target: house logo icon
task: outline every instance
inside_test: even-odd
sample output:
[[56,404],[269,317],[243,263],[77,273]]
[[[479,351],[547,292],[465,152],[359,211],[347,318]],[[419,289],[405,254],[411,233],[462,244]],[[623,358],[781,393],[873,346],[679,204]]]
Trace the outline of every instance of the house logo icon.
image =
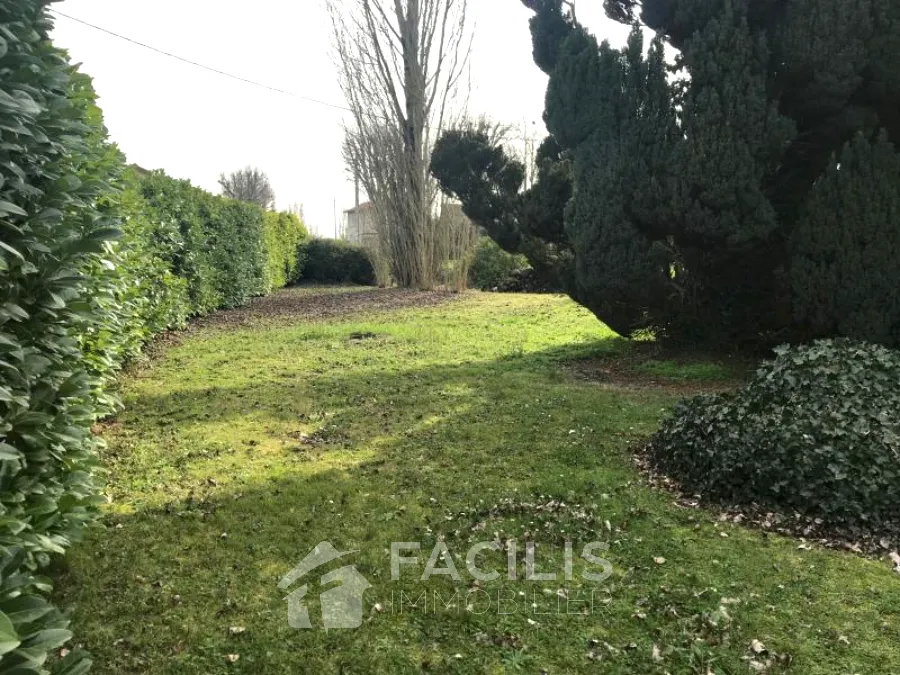
[[[361,627],[363,615],[363,597],[365,590],[373,586],[351,565],[337,569],[322,576],[319,583],[323,586],[339,582],[338,586],[322,592],[319,597],[322,613],[322,626],[325,630],[334,629],[353,629]],[[285,590],[317,568],[352,554],[357,551],[338,552],[330,542],[322,542],[313,549],[302,562],[284,577],[278,585],[278,589]],[[297,629],[313,629],[305,599],[308,589],[308,585],[303,585],[283,598],[288,602],[288,620],[291,627]]]

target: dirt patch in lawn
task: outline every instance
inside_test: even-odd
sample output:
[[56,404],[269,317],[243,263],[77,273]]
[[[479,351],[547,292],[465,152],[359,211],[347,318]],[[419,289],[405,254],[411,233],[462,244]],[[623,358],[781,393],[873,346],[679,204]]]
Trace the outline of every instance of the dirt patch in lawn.
[[721,393],[734,390],[747,378],[752,371],[755,361],[734,357],[712,359],[707,356],[666,350],[654,344],[648,345],[633,343],[622,351],[593,358],[566,362],[563,367],[573,378],[612,388],[630,390],[653,390],[686,397],[707,393]]
[[[154,337],[145,349],[141,362],[152,361],[168,348],[175,346],[199,329],[212,328],[240,328],[267,322],[321,321],[338,319],[347,316],[363,316],[396,310],[433,307],[459,299],[463,294],[445,290],[419,291],[395,288],[390,289],[359,287],[298,286],[279,290],[267,296],[252,299],[247,305],[229,310],[220,310],[206,316],[193,319],[185,330],[164,332]],[[131,364],[138,367],[142,364]]]
[[297,319],[309,321],[338,318],[347,315],[368,314],[410,308],[426,308],[449,302],[460,297],[460,294],[442,290],[428,291],[417,291],[402,289],[364,289],[297,287],[283,289],[264,297],[255,298],[248,304],[242,307],[217,312],[197,320],[194,325],[199,327],[212,326],[244,326],[266,320]]

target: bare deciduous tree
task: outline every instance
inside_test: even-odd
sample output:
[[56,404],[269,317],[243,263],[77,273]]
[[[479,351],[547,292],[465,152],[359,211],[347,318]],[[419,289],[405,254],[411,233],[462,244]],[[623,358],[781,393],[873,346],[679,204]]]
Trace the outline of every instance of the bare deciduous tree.
[[219,183],[225,196],[242,201],[257,204],[267,210],[275,209],[275,194],[266,173],[249,166],[243,169],[233,172],[229,175],[220,174]]
[[298,217],[300,221],[305,223],[305,209],[302,203],[295,202],[287,208],[287,212]]
[[466,24],[468,0],[326,0],[334,31],[336,58],[343,90],[352,113],[352,123],[347,127],[344,148],[345,160],[372,200],[384,255],[389,259],[394,280],[401,286],[426,288],[434,285],[439,275],[441,250],[435,230],[439,227],[435,212],[436,187],[428,172],[431,148],[450,116],[472,47]]

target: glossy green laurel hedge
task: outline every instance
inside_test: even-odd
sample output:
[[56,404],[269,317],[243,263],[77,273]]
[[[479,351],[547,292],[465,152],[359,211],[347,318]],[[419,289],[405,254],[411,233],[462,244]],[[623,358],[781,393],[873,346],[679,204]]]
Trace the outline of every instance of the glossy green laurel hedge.
[[264,285],[267,292],[297,281],[300,273],[298,251],[302,243],[309,238],[307,229],[296,215],[289,213],[266,212],[263,223],[264,248],[266,253],[264,265]]
[[[72,69],[65,54],[52,46],[47,0],[0,0],[0,675],[58,674],[78,675],[90,669],[90,659],[82,650],[73,650],[63,658],[56,650],[71,638],[67,619],[45,599],[52,586],[41,573],[53,556],[62,553],[96,517],[101,473],[91,426],[119,405],[107,387],[125,361],[137,354],[151,336],[163,330],[181,327],[190,316],[237,305],[286,281],[294,268],[302,226],[294,219],[267,215],[257,206],[217,197],[158,173],[142,176],[126,170],[119,149],[109,144],[90,79]],[[266,228],[273,217],[278,226]]]
[[[64,617],[41,597],[50,586],[39,573],[53,554],[62,553],[93,517],[98,498],[96,444],[89,427],[98,417],[110,411],[109,399],[98,395],[116,359],[126,347],[114,331],[121,313],[105,314],[104,307],[114,303],[119,289],[112,273],[116,267],[111,241],[120,235],[110,200],[119,163],[116,151],[97,141],[104,135],[88,79],[73,74],[64,55],[50,44],[46,1],[0,0],[0,287],[0,578],[0,673],[47,673],[47,654],[70,637]],[[53,671],[70,675],[82,672],[90,665],[87,656],[77,650]]]

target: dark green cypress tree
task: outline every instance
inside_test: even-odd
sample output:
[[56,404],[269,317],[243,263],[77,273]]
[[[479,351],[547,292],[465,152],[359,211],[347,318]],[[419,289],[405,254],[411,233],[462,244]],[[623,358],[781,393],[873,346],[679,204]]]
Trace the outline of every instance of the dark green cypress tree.
[[492,143],[488,134],[482,129],[469,127],[446,132],[437,142],[432,155],[431,170],[444,193],[461,202],[465,214],[507,252],[525,255],[531,265],[549,287],[571,288],[573,260],[564,226],[564,212],[572,193],[571,163],[551,138],[544,142],[537,153],[538,179],[530,189],[522,191],[525,173],[524,164],[508,155],[501,144]]
[[463,128],[451,130],[442,135],[435,144],[430,169],[445,193],[462,202],[464,211],[471,220],[485,229],[490,237],[502,248],[511,253],[520,253],[523,246],[523,235],[516,218],[520,190],[525,180],[525,167],[521,162],[508,156],[501,145],[493,144],[487,132],[474,125]]
[[[829,303],[799,296],[817,286],[810,277],[799,283],[802,266],[828,267],[800,250],[795,227],[801,215],[806,233],[834,227],[821,210],[806,206],[812,190],[821,191],[829,159],[860,131],[881,128],[892,142],[900,138],[900,6],[896,0],[672,0],[643,0],[640,19],[660,35],[645,57],[642,34],[636,29],[624,50],[600,44],[577,22],[562,0],[521,0],[536,13],[531,22],[535,63],[549,75],[545,114],[555,158],[541,170],[539,183],[529,192],[503,179],[504,152],[479,169],[478,155],[498,150],[473,146],[457,172],[447,152],[435,166],[443,187],[461,199],[467,212],[509,250],[532,248],[530,259],[563,261],[570,294],[623,335],[649,327],[659,334],[731,345],[738,338],[757,344],[797,337],[800,317],[807,332],[862,334],[861,320],[823,314]],[[853,201],[846,207],[860,213],[843,226],[863,228],[858,238],[847,237],[865,249],[871,220],[883,217],[878,208],[865,216],[863,201]],[[622,22],[633,22],[639,5],[632,0],[606,0],[607,13]],[[678,50],[674,65],[667,65],[663,41]],[[871,310],[872,333],[886,340]],[[894,299],[883,297],[880,306],[890,315]],[[877,153],[876,158],[891,179],[890,164]],[[891,278],[890,270],[872,271],[873,278]],[[888,265],[887,259],[875,257],[873,267]],[[817,320],[802,307],[817,306]]]
[[900,344],[900,156],[883,131],[872,141],[862,133],[846,146],[839,159],[834,158],[824,176],[815,184],[794,236],[794,263],[791,275],[796,320],[807,330],[810,337],[841,335],[895,346]]
[[[624,51],[615,50],[606,43],[598,46],[596,40],[582,29],[575,30],[563,43],[548,89],[545,120],[552,135],[573,154],[574,198],[568,209],[567,230],[575,259],[575,297],[615,330],[625,335],[644,328],[663,328],[669,319],[674,291],[671,248],[666,243],[670,199],[666,167],[678,136],[661,42],[655,41],[646,60],[642,32],[635,28]],[[536,43],[540,41],[541,23],[532,23]]]
[[[765,42],[769,49],[763,72],[768,103],[796,125],[796,134],[786,148],[776,174],[762,184],[788,236],[814,182],[821,176],[833,155],[861,129],[883,127],[892,140],[900,136],[900,4],[894,0],[790,0],[743,0],[743,12],[750,35],[757,44]],[[652,29],[662,33],[674,48],[685,52],[696,36],[737,6],[732,0],[644,0],[641,4],[640,19]],[[623,22],[631,22],[638,6],[631,0],[604,0],[609,16]],[[731,51],[726,43],[715,60],[729,60]],[[688,66],[682,69],[690,80],[695,75]]]
[[764,188],[780,167],[785,147],[793,135],[793,126],[766,97],[766,71],[769,55],[766,40],[752,35],[748,25],[746,0],[725,0],[722,11],[685,42],[679,65],[691,78],[680,83],[681,126],[685,139],[673,154],[675,239],[681,261],[679,278],[690,303],[679,313],[680,331],[696,339],[704,338],[729,342],[741,336],[779,328],[789,310],[776,308],[787,299],[778,286],[788,253],[777,235],[781,224]]

